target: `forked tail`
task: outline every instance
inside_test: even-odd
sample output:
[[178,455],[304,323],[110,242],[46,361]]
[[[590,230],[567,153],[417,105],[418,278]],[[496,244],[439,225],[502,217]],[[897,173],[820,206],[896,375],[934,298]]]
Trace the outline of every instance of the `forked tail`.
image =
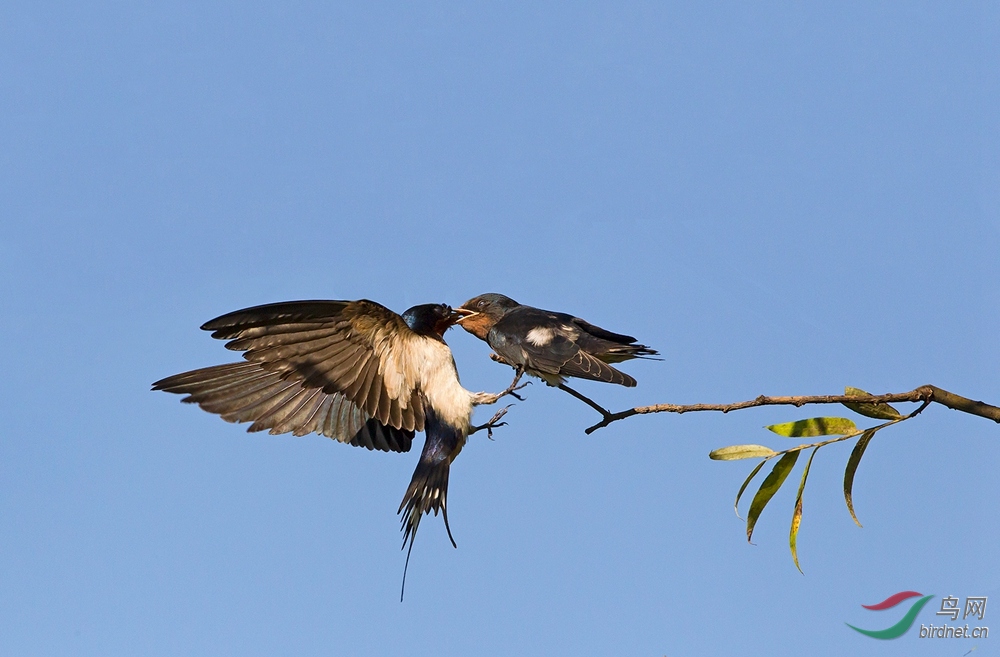
[[453,546],[457,548],[449,526],[447,510],[447,496],[450,465],[464,441],[464,433],[440,422],[429,412],[425,423],[426,441],[421,456],[397,513],[402,513],[401,526],[404,535],[402,548],[408,548],[401,589],[401,602],[405,591],[406,574],[415,536],[423,515],[432,513],[436,515],[440,512],[443,517],[448,536]]

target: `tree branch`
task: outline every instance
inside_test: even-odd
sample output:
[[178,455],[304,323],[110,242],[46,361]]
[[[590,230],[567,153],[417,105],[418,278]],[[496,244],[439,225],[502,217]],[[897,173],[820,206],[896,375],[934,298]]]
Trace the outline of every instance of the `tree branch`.
[[680,413],[703,411],[716,411],[724,413],[754,407],[774,405],[793,405],[797,407],[810,404],[855,403],[922,402],[926,405],[933,402],[941,404],[952,409],[1000,422],[1000,408],[954,394],[932,385],[925,385],[908,392],[877,395],[780,396],[776,397],[760,396],[752,400],[727,404],[698,404],[682,405],[665,403],[634,408],[614,413],[605,412],[601,421],[585,430],[589,434],[616,421],[636,415],[665,412]]

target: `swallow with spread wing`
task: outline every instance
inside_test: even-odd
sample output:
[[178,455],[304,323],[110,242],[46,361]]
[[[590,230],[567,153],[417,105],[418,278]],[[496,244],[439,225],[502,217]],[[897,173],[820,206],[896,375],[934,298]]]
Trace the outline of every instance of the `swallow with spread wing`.
[[438,304],[417,305],[399,315],[374,301],[295,301],[258,306],[226,314],[201,326],[215,338],[227,340],[226,348],[244,352],[245,361],[200,369],[165,378],[153,384],[153,389],[187,395],[182,402],[194,403],[230,422],[252,422],[248,432],[267,430],[272,434],[290,433],[299,436],[313,432],[372,450],[408,452],[416,431],[426,432],[425,446],[397,513],[402,513],[403,548],[408,546],[403,582],[417,528],[423,514],[442,514],[450,541],[455,545],[448,523],[447,498],[449,468],[472,432],[496,427],[506,408],[481,427],[471,426],[473,406],[493,403],[517,389],[517,380],[502,393],[472,393],[461,386],[452,354],[442,335],[469,311]]
[[488,343],[495,353],[496,359],[506,363],[518,370],[543,379],[550,385],[564,390],[605,414],[606,410],[565,384],[565,377],[574,377],[632,387],[636,386],[636,380],[610,364],[637,358],[657,356],[658,352],[637,342],[633,337],[611,332],[571,315],[523,305],[501,294],[487,293],[470,299],[458,309],[470,312],[457,321],[464,329]]

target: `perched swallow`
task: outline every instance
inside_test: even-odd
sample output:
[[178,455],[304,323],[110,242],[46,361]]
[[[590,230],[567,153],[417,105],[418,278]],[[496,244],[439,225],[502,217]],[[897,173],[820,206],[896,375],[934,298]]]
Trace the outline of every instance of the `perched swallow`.
[[313,432],[372,450],[408,452],[416,431],[426,432],[424,448],[397,513],[402,513],[403,548],[408,545],[406,567],[422,515],[441,512],[450,541],[455,545],[448,522],[446,499],[450,465],[461,451],[470,432],[495,427],[505,408],[483,427],[471,427],[473,406],[493,403],[516,387],[499,394],[470,392],[461,386],[451,351],[442,338],[445,332],[469,311],[438,304],[417,305],[399,315],[375,301],[295,301],[258,306],[226,314],[202,325],[215,338],[227,340],[226,348],[244,352],[245,361],[195,370],[156,381],[152,389],[187,395],[182,402],[194,403],[230,422],[252,422],[248,432],[267,430],[272,434],[290,433],[299,436]]
[[501,294],[487,293],[469,300],[458,309],[472,312],[457,321],[464,329],[488,343],[499,359],[517,369],[545,380],[549,385],[559,387],[605,413],[599,406],[563,383],[567,376],[634,387],[637,380],[609,365],[636,358],[655,356],[658,352],[637,342],[633,337],[611,332],[568,314],[544,310],[521,304]]

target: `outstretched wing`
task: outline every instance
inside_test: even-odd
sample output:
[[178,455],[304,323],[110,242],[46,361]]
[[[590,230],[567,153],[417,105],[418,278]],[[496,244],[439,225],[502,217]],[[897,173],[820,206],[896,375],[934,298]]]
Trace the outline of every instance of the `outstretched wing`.
[[[253,421],[258,430],[268,428],[272,433],[317,431],[346,442],[352,442],[370,418],[380,425],[405,432],[394,437],[398,445],[400,436],[424,429],[424,412],[418,388],[419,365],[411,355],[419,338],[399,315],[375,302],[361,301],[298,301],[263,305],[226,314],[201,326],[216,338],[229,340],[225,347],[243,352],[248,362],[199,370],[158,381],[153,388],[191,395],[188,400],[234,421]],[[371,429],[369,437],[373,443],[378,442],[378,429]]]
[[248,432],[268,430],[272,434],[290,433],[300,436],[315,432],[349,444],[384,451],[407,452],[411,447],[414,432],[383,425],[366,414],[341,393],[327,394],[320,388],[308,388],[300,381],[284,379],[280,373],[267,371],[257,363],[240,362],[199,369],[169,377],[155,383],[153,389],[187,395],[182,401],[186,403],[197,403],[202,409],[219,415],[228,422],[252,422]]

